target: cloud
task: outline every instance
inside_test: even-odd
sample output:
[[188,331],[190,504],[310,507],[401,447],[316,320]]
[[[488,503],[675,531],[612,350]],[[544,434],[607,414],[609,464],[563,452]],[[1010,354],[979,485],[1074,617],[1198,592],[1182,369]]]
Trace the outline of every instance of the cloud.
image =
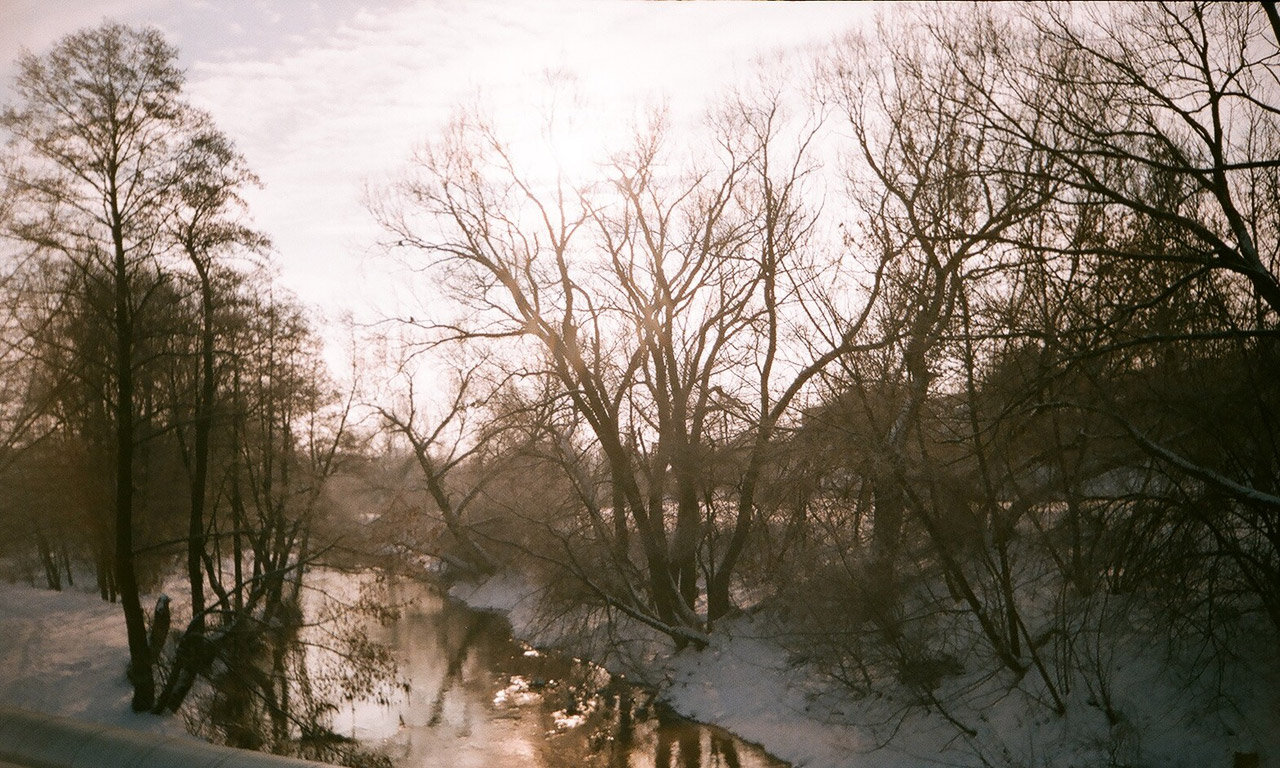
[[[698,113],[716,87],[743,75],[762,52],[807,47],[870,15],[863,4],[719,3],[627,3],[557,0],[512,3],[505,0],[373,0],[361,6],[344,3],[294,3],[283,16],[278,4],[252,0],[99,3],[28,0],[20,3],[21,41],[37,46],[79,26],[95,23],[110,8],[122,9],[122,21],[157,23],[180,47],[189,72],[188,93],[235,140],[267,187],[251,196],[255,220],[277,242],[285,278],[306,301],[347,305],[363,277],[360,256],[379,236],[359,199],[365,182],[378,183],[404,164],[413,147],[438,132],[460,105],[480,101],[507,132],[536,131],[540,111],[555,99],[593,107],[579,122],[583,142],[608,140],[654,104],[665,101],[679,120]],[[370,284],[366,291],[376,295],[384,288]]]
[[15,62],[19,52],[24,49],[37,54],[52,46],[61,37],[84,27],[95,25],[108,18],[124,19],[140,11],[146,13],[160,6],[164,0],[102,0],[98,2],[83,0],[3,0],[3,21],[0,25],[0,52],[5,52],[4,60],[0,60],[0,99],[7,101],[11,96],[11,82],[16,72]]

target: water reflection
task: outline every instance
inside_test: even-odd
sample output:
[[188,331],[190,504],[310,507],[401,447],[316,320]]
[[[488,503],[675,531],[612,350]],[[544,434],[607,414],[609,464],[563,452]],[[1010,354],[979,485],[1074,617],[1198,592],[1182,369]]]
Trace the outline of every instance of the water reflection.
[[392,583],[388,599],[403,606],[399,617],[382,627],[378,638],[392,646],[400,664],[400,676],[410,683],[387,703],[357,701],[336,718],[336,729],[368,743],[380,745],[397,766],[447,765],[451,768],[507,766],[655,768],[782,768],[786,765],[724,731],[683,719],[642,689],[636,688],[596,667],[534,650],[512,640],[505,618],[495,614],[469,610],[415,583]]

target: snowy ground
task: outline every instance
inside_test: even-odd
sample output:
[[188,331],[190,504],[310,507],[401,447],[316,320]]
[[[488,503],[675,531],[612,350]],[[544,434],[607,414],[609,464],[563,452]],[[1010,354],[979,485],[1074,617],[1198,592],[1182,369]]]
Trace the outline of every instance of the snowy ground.
[[[660,695],[678,711],[691,718],[726,728],[745,740],[762,745],[769,752],[802,768],[837,768],[873,765],[864,758],[876,746],[854,729],[831,725],[812,715],[801,683],[786,663],[786,654],[777,645],[750,635],[750,623],[745,621],[716,636],[714,644],[701,652],[689,651],[652,660],[645,679],[659,682]],[[501,573],[480,586],[458,585],[452,591],[453,595],[475,608],[506,612],[517,635],[540,641],[533,629],[537,624],[537,604],[525,581]],[[917,768],[922,762],[916,760],[877,762],[876,766]]]
[[130,712],[130,687],[124,673],[128,655],[122,607],[104,602],[95,594],[70,589],[61,593],[22,585],[0,584],[0,704],[137,730],[181,736],[187,735],[180,720]]
[[[700,652],[661,653],[649,659],[646,679],[657,682],[660,695],[685,716],[723,727],[800,768],[920,768],[924,766],[1041,766],[1059,768],[1220,768],[1251,764],[1249,755],[1258,755],[1258,768],[1280,768],[1280,681],[1273,649],[1255,649],[1259,665],[1241,662],[1214,682],[1172,684],[1166,662],[1149,648],[1115,649],[1113,702],[1124,717],[1111,725],[1085,689],[1068,698],[1065,716],[1051,715],[1021,690],[960,679],[954,685],[973,692],[951,712],[980,735],[969,742],[944,718],[917,709],[907,718],[891,702],[841,700],[823,692],[749,616],[719,627],[711,646]],[[454,587],[453,594],[474,607],[507,612],[516,634],[539,643],[536,599],[521,580],[501,574],[482,585]],[[1247,756],[1237,764],[1237,752]]]

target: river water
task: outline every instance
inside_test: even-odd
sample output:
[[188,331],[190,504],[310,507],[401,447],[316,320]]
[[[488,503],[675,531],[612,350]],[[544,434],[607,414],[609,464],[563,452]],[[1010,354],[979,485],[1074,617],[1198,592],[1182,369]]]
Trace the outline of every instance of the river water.
[[370,638],[390,645],[398,667],[398,682],[376,695],[345,704],[334,716],[335,730],[384,751],[397,767],[484,768],[608,766],[612,768],[786,768],[786,764],[723,730],[680,718],[645,690],[620,682],[598,667],[532,649],[512,638],[509,625],[502,615],[474,610],[444,597],[430,587],[416,582],[394,581],[385,586],[388,600],[400,607],[397,617],[369,627]]

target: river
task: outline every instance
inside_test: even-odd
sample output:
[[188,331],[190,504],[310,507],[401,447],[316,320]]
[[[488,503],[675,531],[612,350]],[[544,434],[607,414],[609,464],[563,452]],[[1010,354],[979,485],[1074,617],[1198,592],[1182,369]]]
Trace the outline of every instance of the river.
[[395,617],[368,625],[369,637],[389,645],[398,667],[396,685],[385,686],[380,693],[343,704],[334,716],[334,729],[384,753],[399,767],[483,768],[608,766],[612,768],[786,768],[787,764],[721,729],[681,718],[646,691],[612,677],[601,668],[530,648],[514,639],[506,619],[499,614],[474,610],[448,599],[428,585],[394,579],[383,587],[386,600],[400,608]]

